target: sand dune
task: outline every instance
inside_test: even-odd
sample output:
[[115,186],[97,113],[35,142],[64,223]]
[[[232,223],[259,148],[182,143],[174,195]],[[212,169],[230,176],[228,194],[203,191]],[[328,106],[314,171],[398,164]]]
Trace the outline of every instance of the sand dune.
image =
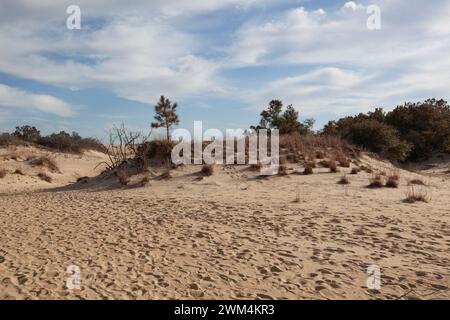
[[[401,170],[399,189],[369,189],[365,187],[372,175],[365,172],[347,176],[351,184],[343,187],[335,182],[350,168],[340,168],[340,173],[329,173],[327,168],[316,168],[313,175],[294,174],[296,167],[290,166],[289,175],[258,179],[258,175],[246,166],[216,166],[214,176],[197,179],[200,167],[188,166],[174,170],[172,180],[159,180],[155,171],[148,186],[138,188],[139,176],[134,178],[128,187],[121,188],[111,177],[103,179],[103,185],[97,181],[67,185],[76,181],[76,177],[97,175],[92,165],[102,159],[100,155],[91,153],[81,157],[57,155],[55,159],[62,173],[50,184],[31,177],[8,175],[1,181],[0,222],[3,227],[0,236],[0,299],[231,299],[304,299],[450,298],[450,180],[445,176],[425,176]],[[431,200],[427,203],[403,203],[410,179],[422,179],[428,186],[417,186],[426,191]],[[378,265],[381,270],[381,288],[377,290],[366,287],[368,265]],[[65,272],[69,265],[79,266],[81,273],[81,288],[69,290],[65,285],[69,274]],[[394,169],[391,165],[366,156],[361,160],[381,172]],[[26,163],[3,159],[1,164],[9,170]],[[32,168],[24,167],[31,174],[35,174]]]

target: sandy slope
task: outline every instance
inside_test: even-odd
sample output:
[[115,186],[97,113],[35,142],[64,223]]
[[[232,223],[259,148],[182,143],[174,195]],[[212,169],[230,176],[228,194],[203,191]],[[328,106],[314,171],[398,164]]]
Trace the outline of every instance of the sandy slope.
[[[246,167],[216,167],[214,176],[198,181],[196,173],[199,167],[184,167],[173,172],[174,178],[166,181],[152,179],[149,186],[120,188],[109,183],[111,188],[95,188],[103,184],[90,183],[49,191],[40,191],[29,185],[28,191],[15,192],[7,180],[0,180],[3,193],[0,197],[0,223],[3,227],[0,236],[0,299],[94,298],[156,299],[181,298],[273,298],[277,299],[322,298],[366,299],[385,298],[450,298],[450,180],[444,175],[437,177],[420,177],[429,185],[423,188],[432,199],[429,203],[409,204],[402,202],[408,189],[407,181],[420,175],[402,171],[400,189],[365,189],[371,174],[348,175],[351,184],[346,187],[336,184],[343,173],[328,173],[326,169],[315,169],[315,175],[293,175],[260,179]],[[366,286],[366,268],[373,264],[381,266],[381,290],[369,290]],[[78,265],[81,271],[81,290],[68,290],[65,285],[67,277],[66,268],[70,265]],[[364,161],[383,171],[390,170],[390,165],[366,157]],[[74,163],[66,165],[58,158],[61,171],[69,172]],[[62,180],[51,185],[65,185]]]

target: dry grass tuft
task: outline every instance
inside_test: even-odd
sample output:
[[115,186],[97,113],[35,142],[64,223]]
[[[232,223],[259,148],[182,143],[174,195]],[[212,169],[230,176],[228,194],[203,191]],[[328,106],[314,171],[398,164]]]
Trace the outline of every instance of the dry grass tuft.
[[317,158],[315,159],[324,159],[325,157],[325,153],[322,151],[316,151],[315,157]]
[[286,175],[288,174],[287,170],[287,166],[283,164],[280,164],[278,168],[278,175]]
[[167,180],[172,178],[172,176],[169,170],[166,171],[159,176],[160,179],[163,180]]
[[343,158],[338,158],[338,160],[337,160],[339,164],[339,166],[347,168],[349,168],[351,163],[349,159],[342,157]]
[[200,172],[203,176],[212,176],[214,173],[214,166],[212,165],[210,165],[204,164]]
[[343,175],[337,183],[342,185],[346,185],[350,184],[350,182],[346,176],[345,174],[344,177]]
[[370,182],[368,186],[366,187],[371,188],[382,188],[383,186],[383,181],[381,175],[376,175],[370,179]]
[[428,195],[425,191],[416,191],[413,186],[411,186],[406,195],[406,197],[404,200],[405,203],[410,203],[421,202],[428,203],[430,199]]
[[351,171],[351,174],[354,175],[358,174],[360,171],[361,170],[357,167],[353,167]]
[[410,180],[408,184],[411,185],[420,185],[425,186],[426,184],[422,181],[424,180],[418,179],[412,179],[414,180]]
[[329,162],[328,160],[328,167],[332,173],[337,173],[339,171],[337,167],[336,162],[334,160],[330,160]]
[[123,186],[127,186],[130,181],[130,178],[128,172],[124,169],[119,169],[116,173],[117,176],[120,184]]
[[7,174],[8,172],[4,169],[0,169],[0,179],[4,178]]
[[41,172],[36,176],[40,177],[38,178],[49,183],[53,182],[52,181],[52,178],[48,175],[45,173]]
[[309,175],[313,174],[313,167],[312,167],[308,165],[304,168],[303,174],[305,175]]
[[24,175],[23,171],[20,169],[16,169],[13,174]]
[[399,184],[399,178],[396,176],[389,176],[386,182],[385,186],[388,188],[398,188]]
[[59,172],[59,169],[56,164],[53,160],[46,156],[42,156],[31,161],[31,165],[35,166],[39,166],[44,167],[48,169],[53,172]]

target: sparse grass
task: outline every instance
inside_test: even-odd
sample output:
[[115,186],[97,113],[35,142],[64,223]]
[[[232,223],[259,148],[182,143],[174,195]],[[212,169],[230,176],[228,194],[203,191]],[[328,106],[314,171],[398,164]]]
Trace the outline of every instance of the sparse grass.
[[204,176],[212,176],[214,173],[214,167],[215,166],[206,164],[204,165],[203,165],[201,170],[200,173]]
[[395,176],[389,176],[386,182],[385,186],[388,188],[398,188],[399,184],[399,178]]
[[4,178],[7,174],[8,172],[4,169],[0,169],[0,179]]
[[346,176],[345,174],[344,177],[343,175],[337,183],[342,185],[346,185],[350,184],[350,182]]
[[55,162],[53,160],[46,156],[44,156],[31,160],[31,164],[34,166],[39,166],[44,167],[48,169],[53,172],[59,172],[59,169]]
[[371,178],[368,186],[366,187],[371,188],[382,188],[383,186],[383,181],[381,175],[375,175],[375,176]]
[[24,175],[23,171],[20,169],[16,169],[13,174]]
[[354,175],[358,174],[360,171],[361,170],[357,167],[353,167],[351,171],[351,174]]
[[303,174],[305,175],[309,175],[313,174],[313,167],[312,167],[308,165],[304,168]]
[[404,200],[405,203],[410,203],[421,202],[428,203],[430,199],[428,195],[425,191],[416,191],[414,188],[414,186],[411,186],[408,191]]
[[328,160],[328,167],[332,173],[337,173],[339,171],[337,167],[336,162],[334,160],[330,160],[329,162]]
[[422,181],[424,180],[418,179],[414,179],[410,180],[408,184],[411,185],[420,185],[425,186],[426,184]]
[[124,169],[119,169],[116,174],[118,178],[119,182],[122,186],[126,186],[130,182],[130,178],[127,171]]
[[45,173],[44,172],[40,172],[37,176],[38,176],[38,178],[49,183],[53,182],[52,181],[52,177],[51,177]]

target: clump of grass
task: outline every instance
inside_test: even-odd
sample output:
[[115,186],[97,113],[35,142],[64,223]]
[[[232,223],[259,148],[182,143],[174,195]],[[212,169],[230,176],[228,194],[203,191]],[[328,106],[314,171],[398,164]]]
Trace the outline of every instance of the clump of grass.
[[204,164],[200,172],[203,176],[212,176],[214,172],[214,166],[212,165]]
[[169,170],[168,170],[164,172],[158,177],[162,180],[167,180],[172,178],[172,176]]
[[37,174],[38,178],[49,183],[53,182],[52,181],[52,178],[50,176],[43,172],[41,172],[38,175]]
[[364,166],[360,166],[360,169],[366,172],[367,173],[373,173],[373,169],[367,166],[363,165]]
[[410,180],[408,184],[411,185],[420,185],[425,186],[426,184],[420,179],[414,179]]
[[116,173],[117,176],[120,184],[123,186],[127,186],[130,181],[130,178],[127,171],[124,169],[119,169]]
[[13,174],[24,175],[23,171],[20,169],[16,169],[13,173]]
[[146,176],[142,178],[140,182],[140,185],[143,187],[149,184],[150,180],[148,176]]
[[427,193],[424,191],[416,191],[413,186],[411,186],[408,191],[404,200],[405,203],[409,203],[422,202],[427,203],[429,202],[429,198]]
[[288,174],[286,165],[282,164],[280,164],[278,168],[278,175],[286,175]]
[[358,174],[360,171],[359,167],[353,167],[351,171],[351,174],[354,175]]
[[334,160],[330,160],[329,162],[328,160],[328,167],[330,170],[330,172],[334,173],[338,172],[338,169],[335,161]]
[[0,169],[0,179],[4,178],[7,174],[8,172],[4,169]]
[[45,167],[46,168],[53,172],[59,172],[59,169],[55,162],[53,160],[46,156],[43,156],[32,160],[31,163],[32,165],[37,166]]
[[370,179],[370,182],[368,186],[366,187],[371,188],[382,188],[383,186],[383,181],[381,176],[380,175],[376,175]]
[[338,158],[338,160],[339,166],[347,168],[351,167],[350,166],[350,162],[347,158],[343,157],[342,157]]
[[309,165],[307,165],[304,169],[303,174],[305,175],[309,175],[313,174],[313,167]]
[[324,152],[320,151],[316,151],[316,154],[315,155],[316,159],[324,159],[325,156]]
[[330,167],[329,166],[329,161],[325,160],[320,160],[318,164],[323,167],[326,168]]
[[395,175],[391,175],[393,176],[389,176],[386,182],[385,186],[389,188],[398,188],[399,184],[399,177]]
[[350,182],[347,177],[346,175],[343,175],[337,183],[342,185],[346,185],[350,184]]

